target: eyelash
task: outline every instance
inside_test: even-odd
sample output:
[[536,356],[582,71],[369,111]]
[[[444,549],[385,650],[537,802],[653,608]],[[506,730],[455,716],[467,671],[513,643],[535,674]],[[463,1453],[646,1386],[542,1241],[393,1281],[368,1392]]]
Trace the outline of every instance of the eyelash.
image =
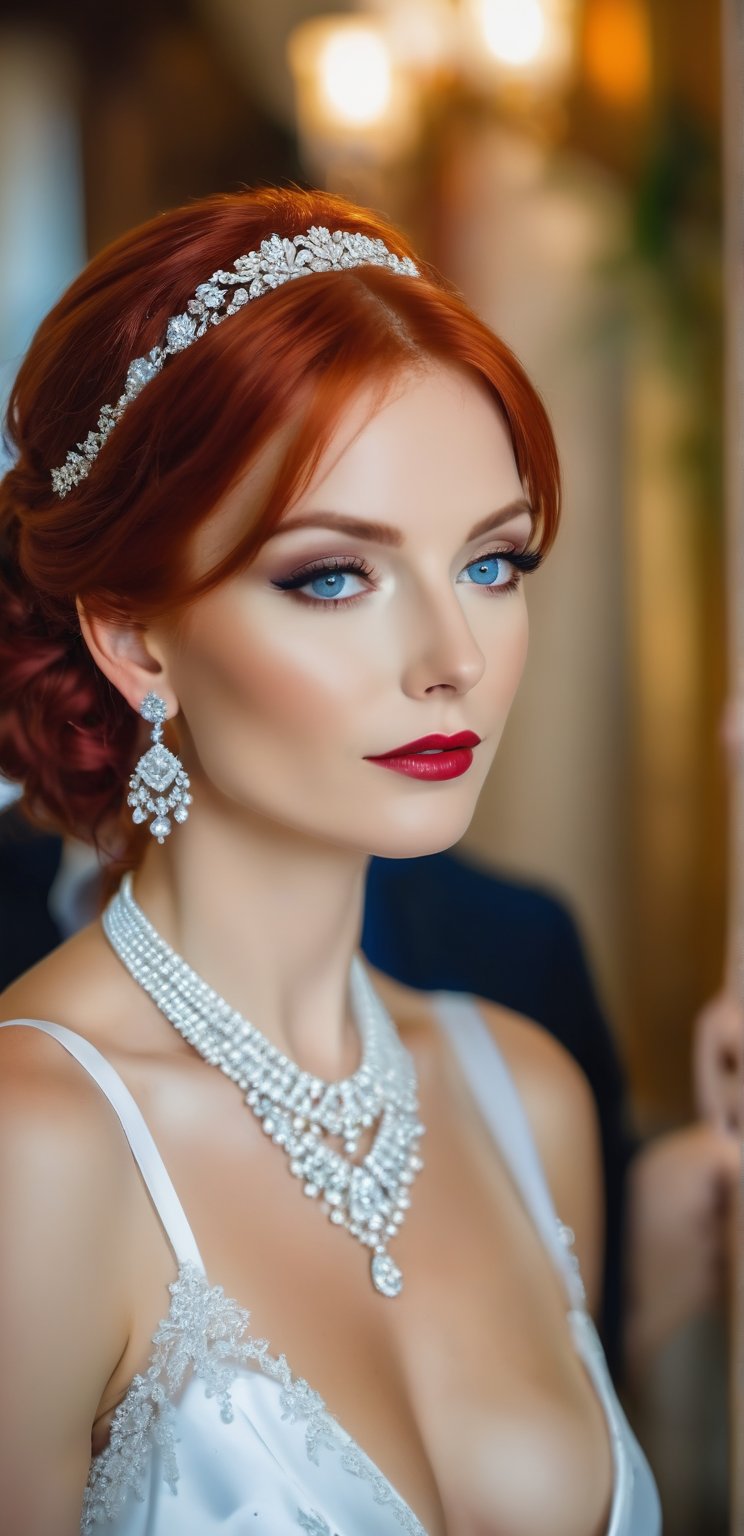
[[[324,573],[349,573],[361,575],[370,581],[375,575],[374,569],[368,566],[362,557],[329,557],[325,560],[315,562],[281,581],[276,581],[271,584],[284,591],[297,591],[300,600],[320,608],[335,608],[339,606],[349,606],[365,596],[363,592],[348,597],[328,598],[310,597],[298,591],[302,586],[308,584],[316,575]],[[482,590],[495,594],[507,594],[516,590],[520,584],[523,573],[533,572],[542,563],[543,555],[541,551],[523,552],[497,550],[489,552],[470,561],[463,569],[490,559],[503,560],[515,567],[515,572],[508,582],[498,587],[483,586]]]

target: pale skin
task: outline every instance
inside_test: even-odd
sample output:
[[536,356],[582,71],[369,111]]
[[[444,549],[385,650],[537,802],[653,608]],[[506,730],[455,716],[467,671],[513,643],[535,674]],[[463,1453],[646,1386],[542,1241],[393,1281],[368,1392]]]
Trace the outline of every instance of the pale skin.
[[[251,567],[199,600],[185,625],[118,629],[80,608],[83,631],[96,662],[135,710],[150,688],[165,699],[192,782],[192,818],[161,847],[149,840],[134,892],[162,935],[220,992],[300,1064],[330,1079],[352,1071],[358,1062],[357,1036],[346,1000],[347,976],[360,937],[365,870],[370,854],[407,858],[450,848],[464,834],[494,756],[526,661],[527,615],[523,580],[512,592],[489,590],[472,579],[478,561],[500,550],[493,587],[513,576],[507,552],[525,549],[532,525],[506,429],[492,397],[474,377],[435,364],[404,379],[372,414],[365,394],[350,403],[317,473]],[[54,1019],[92,1040],[119,1071],[141,1106],[197,1237],[209,1278],[251,1311],[251,1327],[307,1379],[435,1536],[604,1536],[611,1502],[612,1463],[606,1420],[569,1333],[563,1287],[422,994],[369,970],[418,1066],[425,1160],[407,1222],[393,1245],[406,1285],[393,1303],[373,1292],[364,1250],[323,1218],[225,1077],[198,1057],[125,972],[96,922],[76,936],[5,992],[0,1016]],[[78,1065],[47,1037],[19,1029],[0,1032],[1,1448],[5,1511],[26,1536],[74,1536],[90,1454],[105,1445],[112,1412],[147,1359],[174,1272],[173,1256],[109,1106]],[[561,1217],[573,1227],[590,1307],[596,1307],[602,1244],[601,1163],[593,1099],[583,1075],[564,1050],[529,1020],[482,1000],[481,1010],[517,1079]],[[431,731],[480,735],[469,771],[447,782],[415,781],[365,760]],[[361,556],[375,575],[347,575],[329,612],[306,601],[323,583],[290,593],[274,585],[311,560]],[[218,509],[194,555],[197,563],[228,547],[250,508],[250,475]],[[313,513],[385,522],[395,530],[396,543],[294,522]],[[500,526],[469,540],[472,526],[507,509]]]

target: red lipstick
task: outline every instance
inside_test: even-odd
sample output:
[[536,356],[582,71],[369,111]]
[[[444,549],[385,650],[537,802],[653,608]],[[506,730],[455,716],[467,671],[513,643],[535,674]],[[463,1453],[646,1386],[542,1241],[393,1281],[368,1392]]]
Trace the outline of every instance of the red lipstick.
[[407,775],[421,779],[438,780],[454,778],[466,772],[473,760],[471,748],[479,744],[481,738],[471,731],[465,731],[449,737],[439,733],[431,734],[394,749],[390,752],[365,759]]

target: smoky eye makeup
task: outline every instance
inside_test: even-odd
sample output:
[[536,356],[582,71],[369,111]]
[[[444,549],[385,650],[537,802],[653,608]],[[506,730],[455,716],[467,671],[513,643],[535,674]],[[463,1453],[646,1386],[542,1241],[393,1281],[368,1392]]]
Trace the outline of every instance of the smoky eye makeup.
[[[305,562],[284,576],[271,580],[271,586],[305,604],[329,608],[350,607],[376,589],[376,571],[362,556],[330,556]],[[465,562],[459,574],[476,568],[479,574],[468,581],[490,596],[507,595],[520,587],[523,575],[536,569],[542,562],[543,552],[508,549],[491,549]],[[344,593],[348,576],[357,576],[366,582],[366,589],[356,593]],[[313,596],[302,590],[324,579],[323,595]],[[497,579],[510,571],[512,575],[505,581]]]
[[371,578],[377,574],[373,566],[360,555],[328,555],[304,561],[288,571],[285,575],[273,579],[271,585],[282,590],[290,590],[309,577],[325,570],[340,570],[356,572]]
[[[366,591],[355,594],[361,597],[375,589],[382,578],[371,559],[358,551],[358,540],[367,539],[398,549],[405,539],[402,531],[390,526],[334,514],[327,514],[329,523],[324,525],[325,514],[319,514],[317,523],[301,520],[279,525],[267,543],[270,557],[263,566],[263,576],[270,589],[305,597],[300,589],[326,573],[330,576],[346,574],[360,578],[367,583]],[[509,509],[512,516],[495,514],[492,521],[498,526],[488,527],[489,519],[482,519],[479,538],[473,531],[467,542],[475,549],[471,556],[462,560],[457,575],[484,561],[509,562],[515,579],[511,586],[518,585],[522,575],[536,568],[543,554],[527,549],[534,527],[534,519],[524,505]],[[284,536],[295,532],[305,534],[299,547],[282,559],[280,551]],[[350,587],[348,582],[328,580],[324,593],[326,605],[330,603],[331,591]],[[352,549],[343,547],[344,535],[350,532]],[[330,519],[338,517],[344,528],[330,525]],[[383,570],[388,556],[387,548],[383,553]],[[347,604],[353,600],[350,592],[343,601]],[[499,590],[508,590],[503,583]]]

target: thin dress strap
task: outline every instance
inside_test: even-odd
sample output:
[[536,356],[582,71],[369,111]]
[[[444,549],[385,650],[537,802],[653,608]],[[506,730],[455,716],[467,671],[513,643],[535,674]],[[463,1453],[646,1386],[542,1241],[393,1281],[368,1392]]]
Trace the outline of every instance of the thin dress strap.
[[557,1214],[529,1121],[511,1072],[473,997],[469,994],[440,991],[431,996],[439,1020],[454,1050],[471,1091],[546,1246],[565,1283],[571,1305],[580,1307],[583,1300],[583,1285],[577,1273],[576,1261],[569,1251],[562,1233],[570,1235]]
[[121,1124],[134,1157],[179,1265],[188,1262],[204,1273],[204,1267],[197,1244],[173,1185],[151,1133],[133,1096],[109,1061],[85,1038],[61,1025],[34,1019],[14,1019],[0,1023],[0,1029],[11,1026],[33,1028],[53,1037],[78,1061],[108,1099]]

